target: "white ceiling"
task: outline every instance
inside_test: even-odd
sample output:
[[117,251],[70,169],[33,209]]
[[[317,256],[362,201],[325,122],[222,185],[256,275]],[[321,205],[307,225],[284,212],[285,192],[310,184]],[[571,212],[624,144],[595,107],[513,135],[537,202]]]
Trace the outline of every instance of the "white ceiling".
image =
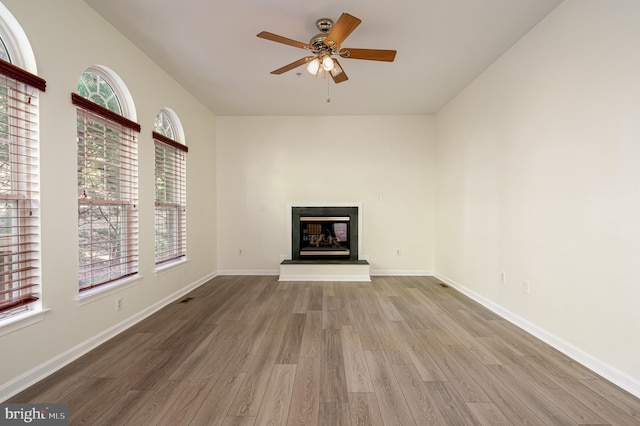
[[[374,0],[327,0],[315,2],[299,0],[84,0],[217,115],[357,115],[380,114],[431,114],[436,112],[559,4],[563,0],[399,0],[382,2]],[[394,49],[398,52],[394,63],[348,59],[340,60],[350,80],[339,84],[309,75],[304,66],[280,75],[271,75],[271,71],[306,56],[308,51],[256,37],[263,30],[306,43],[318,32],[314,22],[325,16],[336,21],[343,11],[362,19],[362,23],[343,43],[343,47],[382,49]],[[331,102],[326,102],[328,89]]]

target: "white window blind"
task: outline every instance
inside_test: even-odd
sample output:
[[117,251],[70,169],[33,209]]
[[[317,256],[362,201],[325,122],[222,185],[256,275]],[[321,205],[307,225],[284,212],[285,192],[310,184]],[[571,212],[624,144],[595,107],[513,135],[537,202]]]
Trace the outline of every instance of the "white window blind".
[[178,260],[186,256],[186,154],[188,150],[186,146],[179,143],[156,132],[152,132],[155,143],[155,261],[157,265],[172,261]]
[[45,91],[46,81],[4,61],[0,61],[0,317],[30,309],[39,299],[40,287],[40,233],[39,206],[39,164],[38,141],[38,95],[40,90]]
[[79,248],[79,286],[81,291],[111,282],[138,273],[138,215],[137,136],[140,129],[139,125],[100,106],[72,93],[72,102],[78,106],[77,115],[78,216]]

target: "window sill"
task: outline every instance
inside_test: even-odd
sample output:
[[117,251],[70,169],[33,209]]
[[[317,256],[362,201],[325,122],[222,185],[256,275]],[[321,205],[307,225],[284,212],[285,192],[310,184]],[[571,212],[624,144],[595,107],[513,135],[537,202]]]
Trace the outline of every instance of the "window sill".
[[141,281],[143,277],[137,274],[135,275],[118,281],[81,292],[79,294],[76,300],[80,306],[91,303],[102,298],[112,295],[136,285]]
[[184,258],[171,262],[167,262],[155,267],[155,273],[158,274],[162,273],[185,264],[189,261],[188,260],[185,256]]
[[30,326],[44,320],[45,314],[49,312],[52,309],[46,308],[47,309],[30,310],[26,312],[10,316],[0,321],[0,337],[14,332],[20,329]]

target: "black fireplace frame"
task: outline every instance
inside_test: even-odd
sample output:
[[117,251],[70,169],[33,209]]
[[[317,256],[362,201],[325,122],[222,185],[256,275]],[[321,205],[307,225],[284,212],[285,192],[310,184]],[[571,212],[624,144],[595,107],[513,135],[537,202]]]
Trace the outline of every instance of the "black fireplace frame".
[[[300,217],[349,217],[350,226],[349,227],[349,256],[340,256],[339,260],[344,260],[350,262],[359,260],[359,253],[358,248],[359,244],[358,237],[359,236],[358,223],[359,207],[328,206],[316,207],[292,207],[291,212],[291,232],[292,261],[309,259],[309,256],[300,256],[300,227]],[[334,257],[330,256],[318,256],[314,259],[338,260]]]

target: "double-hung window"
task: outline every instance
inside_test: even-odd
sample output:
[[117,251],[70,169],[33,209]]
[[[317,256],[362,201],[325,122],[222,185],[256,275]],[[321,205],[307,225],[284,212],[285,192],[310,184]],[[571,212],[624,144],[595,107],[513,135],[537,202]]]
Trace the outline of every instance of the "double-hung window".
[[186,255],[186,154],[188,150],[186,146],[176,140],[176,132],[168,115],[161,111],[156,117],[153,135],[155,146],[155,262],[157,266],[184,259]]
[[38,303],[40,290],[40,233],[39,206],[38,97],[39,91],[45,91],[46,82],[40,78],[23,70],[8,62],[9,57],[5,49],[0,61],[0,318],[33,308]]
[[78,94],[72,93],[72,103],[77,106],[77,158],[79,265],[79,287],[81,291],[117,281],[138,273],[138,176],[137,139],[141,126],[122,115],[119,101],[112,87],[103,76],[90,72],[84,72],[78,86]]

